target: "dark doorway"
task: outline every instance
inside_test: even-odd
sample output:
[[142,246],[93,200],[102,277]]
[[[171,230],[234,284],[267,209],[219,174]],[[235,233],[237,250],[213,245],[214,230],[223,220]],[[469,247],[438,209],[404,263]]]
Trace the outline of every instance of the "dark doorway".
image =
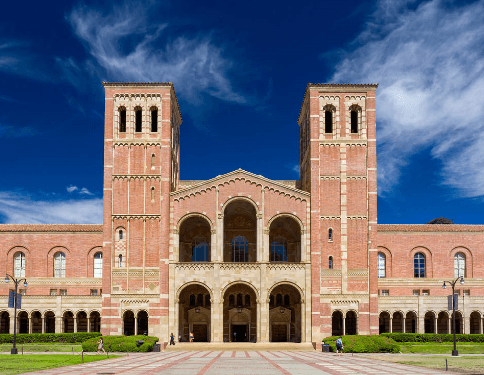
[[272,342],[287,342],[287,325],[285,324],[276,324],[272,325]]
[[208,340],[208,325],[206,324],[193,324],[193,328],[194,342],[207,342]]
[[232,325],[232,332],[231,336],[233,342],[243,342],[247,341],[247,325]]

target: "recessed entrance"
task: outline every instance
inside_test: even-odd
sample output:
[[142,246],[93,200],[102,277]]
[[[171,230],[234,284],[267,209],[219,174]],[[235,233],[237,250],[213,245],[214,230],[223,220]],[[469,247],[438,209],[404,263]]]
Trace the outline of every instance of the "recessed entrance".
[[207,342],[208,340],[208,325],[206,324],[193,324],[193,328],[194,342]]
[[286,342],[288,341],[288,337],[287,332],[288,334],[287,325],[285,324],[273,324],[271,328],[272,334],[272,342]]
[[249,327],[245,324],[234,324],[230,326],[232,327],[231,337],[233,342],[244,342],[248,341],[247,332]]
[[211,342],[211,296],[209,290],[204,286],[197,284],[191,284],[183,288],[179,296],[179,323],[178,334],[181,335],[181,341],[189,341],[191,332],[193,334],[194,342]]
[[272,342],[301,342],[301,297],[300,292],[292,285],[286,284],[282,284],[273,288],[270,293],[269,306],[269,315],[270,327],[269,340]]

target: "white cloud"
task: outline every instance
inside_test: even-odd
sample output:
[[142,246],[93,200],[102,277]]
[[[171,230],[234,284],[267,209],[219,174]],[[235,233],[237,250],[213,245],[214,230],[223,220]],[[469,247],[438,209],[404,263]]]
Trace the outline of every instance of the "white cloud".
[[79,194],[92,195],[94,194],[90,192],[87,188],[83,187],[79,193]]
[[30,197],[10,192],[0,192],[0,213],[4,218],[3,222],[6,224],[98,224],[102,223],[102,219],[103,203],[101,198],[59,201],[44,201],[31,199]]
[[78,190],[78,187],[76,186],[71,185],[65,189],[70,193],[74,192],[74,191]]
[[347,54],[337,66],[332,80],[336,82],[380,83],[377,95],[379,194],[389,192],[398,182],[401,169],[409,164],[411,156],[426,148],[430,148],[432,156],[442,162],[442,183],[458,188],[463,196],[484,196],[484,106],[482,102],[484,93],[484,0],[459,6],[452,3],[435,0],[424,2],[413,10],[408,8],[409,0],[382,0],[366,28],[352,44],[360,46]]
[[[84,68],[91,74],[101,75],[103,79],[119,81],[136,81],[173,82],[178,91],[188,99],[197,100],[202,92],[223,100],[244,103],[245,99],[233,90],[227,74],[232,65],[231,61],[223,57],[223,50],[214,44],[209,35],[190,38],[184,36],[162,43],[160,38],[167,27],[167,23],[150,23],[148,19],[154,8],[151,4],[135,2],[115,5],[112,12],[108,14],[83,6],[76,7],[69,15],[68,20],[76,34],[92,58],[85,63]],[[75,85],[79,85],[79,64],[70,59],[57,59],[67,78]]]

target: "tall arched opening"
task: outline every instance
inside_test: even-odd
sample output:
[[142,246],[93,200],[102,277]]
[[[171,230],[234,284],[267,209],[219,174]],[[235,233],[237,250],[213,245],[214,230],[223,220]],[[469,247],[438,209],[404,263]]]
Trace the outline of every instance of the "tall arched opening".
[[283,216],[276,219],[271,223],[269,231],[270,253],[270,262],[301,262],[301,232],[299,223],[294,218]]
[[130,336],[135,334],[135,317],[133,311],[129,310],[128,310],[124,312],[123,317],[123,334],[126,336]]
[[379,318],[379,333],[386,333],[390,332],[390,317],[389,313],[384,311],[385,312],[381,312]]
[[179,262],[211,262],[211,230],[210,223],[204,218],[200,216],[194,216],[188,218],[181,223],[179,234]]
[[449,325],[449,318],[447,312],[442,311],[438,314],[437,321],[437,333],[441,334],[445,334],[449,333],[448,329]]
[[148,321],[148,313],[143,310],[138,312],[137,318],[137,322],[138,326],[137,333],[140,335],[148,334],[148,326],[149,328]]
[[229,287],[225,292],[223,301],[223,333],[225,342],[256,342],[257,338],[257,308],[256,301],[257,297],[253,289],[247,285],[242,283],[237,283]]
[[55,316],[54,312],[50,311],[48,311],[44,313],[45,334],[46,333],[55,333]]
[[10,332],[10,320],[9,313],[6,311],[4,311],[0,313],[0,334],[9,334]]
[[206,287],[199,284],[191,284],[183,288],[179,297],[179,331],[178,331],[182,341],[189,341],[190,332],[193,333],[194,341],[197,342],[210,342],[211,338],[210,334],[211,330],[211,297],[210,292]]
[[41,311],[33,311],[31,314],[32,333],[42,333],[42,316],[40,312]]
[[332,314],[332,336],[342,336],[343,334],[343,316],[342,312],[338,310],[339,311],[334,311]]
[[396,312],[393,314],[392,325],[392,332],[397,333],[402,333],[403,331],[403,314],[400,312]]
[[426,313],[424,317],[424,327],[425,333],[435,333],[435,315],[434,313],[429,311],[429,312]]
[[100,332],[101,330],[101,322],[100,313],[97,311],[92,311],[90,314],[90,332]]
[[88,331],[88,327],[87,316],[86,312],[82,311],[81,311],[79,312],[78,312],[76,317],[77,323],[77,332],[86,332]]
[[356,335],[358,330],[358,316],[356,312],[354,311],[348,311],[346,315],[345,324],[345,334],[348,335]]
[[416,333],[417,331],[417,317],[415,312],[411,311],[406,314],[405,323],[405,332],[408,333]]
[[29,333],[29,323],[28,314],[26,311],[22,311],[18,313],[18,333]]
[[256,210],[253,205],[245,200],[239,199],[228,204],[224,211],[224,262],[257,262],[257,221]]
[[63,332],[66,333],[74,333],[74,317],[72,312],[68,311],[66,311],[63,315],[63,326],[64,328]]
[[[458,334],[462,334],[463,332],[463,320],[462,315],[460,311],[455,311],[455,333]],[[452,328],[452,333],[454,332]]]
[[272,342],[301,342],[301,329],[302,325],[301,316],[301,295],[297,288],[288,284],[277,285],[270,293],[269,306],[269,340]]
[[470,314],[470,334],[479,334],[480,332],[480,324],[481,318],[479,312],[475,311]]

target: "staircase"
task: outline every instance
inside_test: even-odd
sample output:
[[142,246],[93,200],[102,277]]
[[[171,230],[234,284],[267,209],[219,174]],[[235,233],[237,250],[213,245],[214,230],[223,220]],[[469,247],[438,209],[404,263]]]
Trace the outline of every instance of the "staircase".
[[177,341],[176,345],[167,345],[164,351],[314,351],[313,345],[310,343],[289,343],[285,342],[279,343],[256,343],[242,342],[220,343],[197,342],[191,343],[185,342],[179,343]]

